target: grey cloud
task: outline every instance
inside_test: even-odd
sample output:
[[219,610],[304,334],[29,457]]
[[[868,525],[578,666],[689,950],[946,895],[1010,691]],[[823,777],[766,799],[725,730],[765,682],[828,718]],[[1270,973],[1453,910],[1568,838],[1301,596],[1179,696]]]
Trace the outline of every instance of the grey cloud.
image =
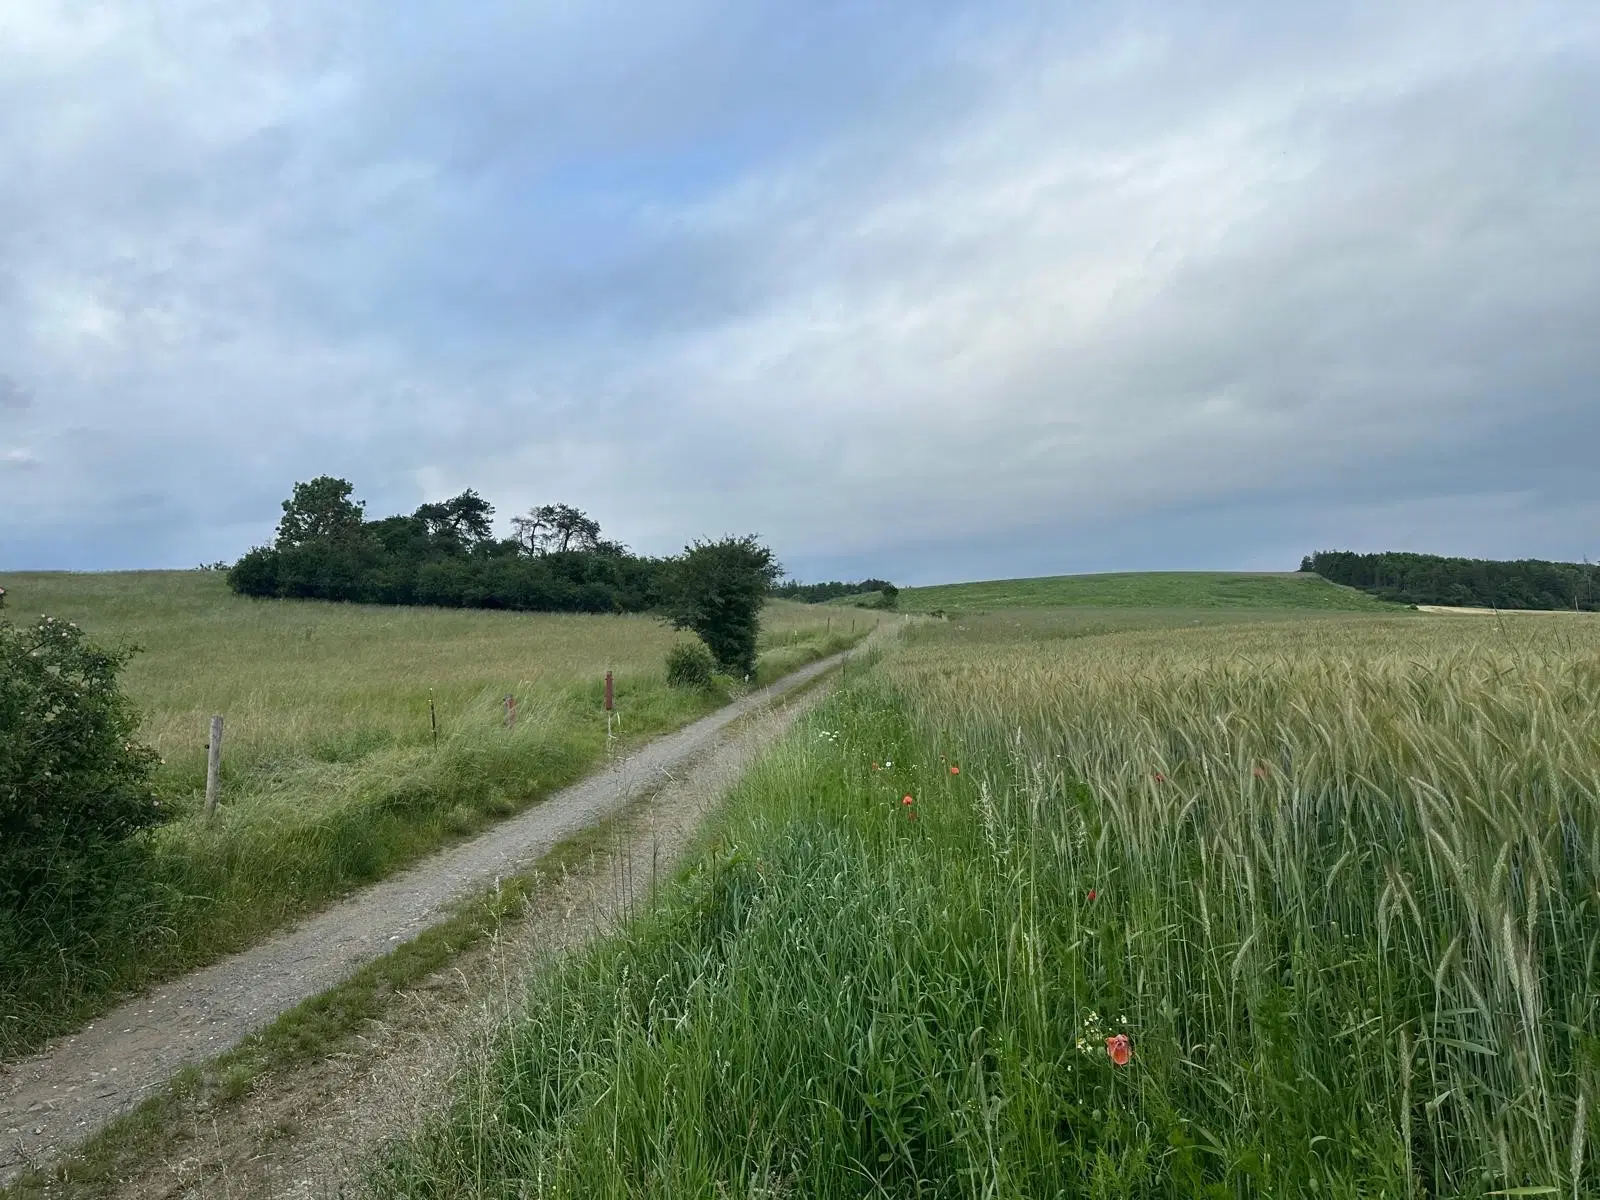
[[[1600,22],[1587,4],[960,6],[869,16],[854,5],[559,9],[332,9],[307,2],[263,4],[252,21],[149,23],[133,5],[101,9],[105,29],[0,49],[0,163],[0,292],[0,337],[11,370],[48,403],[0,405],[41,465],[0,480],[0,544],[11,563],[182,565],[232,555],[266,536],[291,481],[325,471],[349,475],[377,512],[471,484],[509,512],[541,499],[573,499],[642,550],[670,550],[698,532],[760,528],[797,570],[976,573],[1121,565],[1243,565],[1389,530],[1417,547],[1576,555],[1593,525],[1583,499],[1596,427],[1600,290]],[[79,120],[59,122],[63,96],[79,96]]]
[[32,394],[14,378],[5,374],[0,374],[0,410],[7,410],[15,412],[26,410],[32,405]]

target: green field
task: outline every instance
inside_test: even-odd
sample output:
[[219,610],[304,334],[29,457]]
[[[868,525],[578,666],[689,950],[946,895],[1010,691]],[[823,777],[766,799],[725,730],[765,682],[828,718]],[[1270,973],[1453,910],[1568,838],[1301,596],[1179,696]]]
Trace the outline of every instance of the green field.
[[[388,1196],[1229,1197],[1594,1196],[1600,1070],[1600,620],[1532,616],[1504,625],[1448,617],[1324,615],[1197,627],[1162,611],[1143,629],[1100,631],[1067,611],[929,623],[865,670],[745,779],[687,873],[656,909],[532,985],[526,1010],[470,1068],[452,1107],[377,1164],[373,1187]],[[1107,1038],[1128,1037],[1128,1061],[1113,1061]]]
[[[143,647],[125,671],[124,686],[142,710],[144,738],[164,757],[158,788],[178,817],[155,834],[153,875],[129,879],[106,913],[83,916],[51,946],[26,949],[0,925],[0,959],[22,967],[0,973],[0,1052],[11,1052],[76,1023],[124,991],[247,944],[285,921],[532,802],[580,775],[605,754],[607,729],[601,703],[604,673],[615,672],[619,733],[626,742],[678,727],[721,704],[728,696],[667,688],[662,659],[680,635],[649,617],[533,614],[252,600],[232,595],[221,573],[8,574],[8,618],[19,624],[43,614],[78,623],[97,641]],[[765,612],[759,671],[763,678],[785,672],[863,637],[879,618],[780,602]],[[201,814],[209,717],[225,717],[220,815],[208,823]],[[516,729],[503,728],[502,697],[519,701]],[[429,700],[439,721],[435,743]]]
[[1347,612],[1392,611],[1396,609],[1356,590],[1329,583],[1318,576],[1302,573],[1142,572],[1074,575],[950,584],[902,589],[899,594],[900,611],[958,613],[1040,607],[1130,608],[1201,611],[1242,609]]

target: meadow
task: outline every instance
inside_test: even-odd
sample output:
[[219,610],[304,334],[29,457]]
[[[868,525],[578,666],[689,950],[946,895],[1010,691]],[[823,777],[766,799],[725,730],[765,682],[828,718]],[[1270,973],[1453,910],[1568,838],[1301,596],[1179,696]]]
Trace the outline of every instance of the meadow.
[[1163,610],[1171,614],[1214,611],[1373,612],[1394,611],[1398,606],[1383,603],[1355,589],[1333,584],[1316,575],[1298,572],[1249,573],[1229,572],[1140,572],[1058,576],[901,588],[897,604],[902,611],[960,613],[1038,608],[1085,607],[1105,609]]
[[1144,629],[1104,629],[1078,612],[919,625],[908,646],[849,674],[846,686],[744,780],[687,873],[654,909],[530,986],[525,1011],[471,1056],[451,1109],[376,1165],[371,1188],[381,1196],[1240,1197],[1592,1196],[1600,1059],[1600,619],[1531,616],[1503,623],[1403,613],[1193,626],[1163,614]]
[[[285,922],[537,800],[584,773],[609,750],[602,701],[604,674],[614,673],[617,711],[612,748],[683,725],[727,701],[733,680],[708,693],[667,687],[663,659],[680,635],[653,618],[379,607],[241,598],[229,592],[221,572],[8,575],[8,618],[20,623],[42,613],[80,624],[97,642],[140,646],[122,681],[143,714],[142,735],[164,759],[157,784],[175,819],[152,835],[150,869],[124,879],[106,904],[56,921],[47,943],[0,925],[0,1053],[13,1053],[80,1022],[125,992],[248,944]],[[758,683],[847,646],[870,631],[878,617],[777,602],[764,612]],[[219,813],[209,821],[202,815],[208,722],[213,713],[225,717]],[[504,696],[517,698],[516,726],[504,728]]]

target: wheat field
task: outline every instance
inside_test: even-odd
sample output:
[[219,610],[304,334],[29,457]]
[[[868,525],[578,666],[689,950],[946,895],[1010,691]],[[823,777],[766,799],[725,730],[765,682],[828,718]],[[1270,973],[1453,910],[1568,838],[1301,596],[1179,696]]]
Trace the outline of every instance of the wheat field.
[[1600,621],[1557,614],[1496,624],[1409,615],[1102,632],[1066,615],[982,624],[933,623],[852,683],[746,780],[696,865],[661,908],[530,990],[528,1008],[476,1062],[452,1110],[381,1163],[374,1182],[381,1195],[1201,1196],[1593,1196],[1600,1019]]

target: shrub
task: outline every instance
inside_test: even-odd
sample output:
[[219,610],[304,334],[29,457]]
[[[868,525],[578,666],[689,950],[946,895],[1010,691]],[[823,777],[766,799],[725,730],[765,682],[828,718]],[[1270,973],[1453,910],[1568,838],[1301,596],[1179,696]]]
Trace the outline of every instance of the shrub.
[[666,674],[669,685],[675,688],[708,690],[713,686],[716,664],[709,650],[701,640],[680,642],[672,647],[666,658]]
[[693,630],[709,648],[719,667],[729,673],[748,675],[754,672],[760,612],[769,590],[783,570],[770,549],[759,544],[752,534],[741,538],[729,537],[714,543],[697,541],[672,563],[667,602],[668,618],[676,628]]
[[132,651],[96,648],[76,625],[45,617],[26,629],[0,620],[0,913],[48,907],[53,900],[99,893],[113,854],[140,831],[158,823],[165,816],[150,781],[158,760],[155,752],[135,741],[139,716],[118,686],[118,673]]

